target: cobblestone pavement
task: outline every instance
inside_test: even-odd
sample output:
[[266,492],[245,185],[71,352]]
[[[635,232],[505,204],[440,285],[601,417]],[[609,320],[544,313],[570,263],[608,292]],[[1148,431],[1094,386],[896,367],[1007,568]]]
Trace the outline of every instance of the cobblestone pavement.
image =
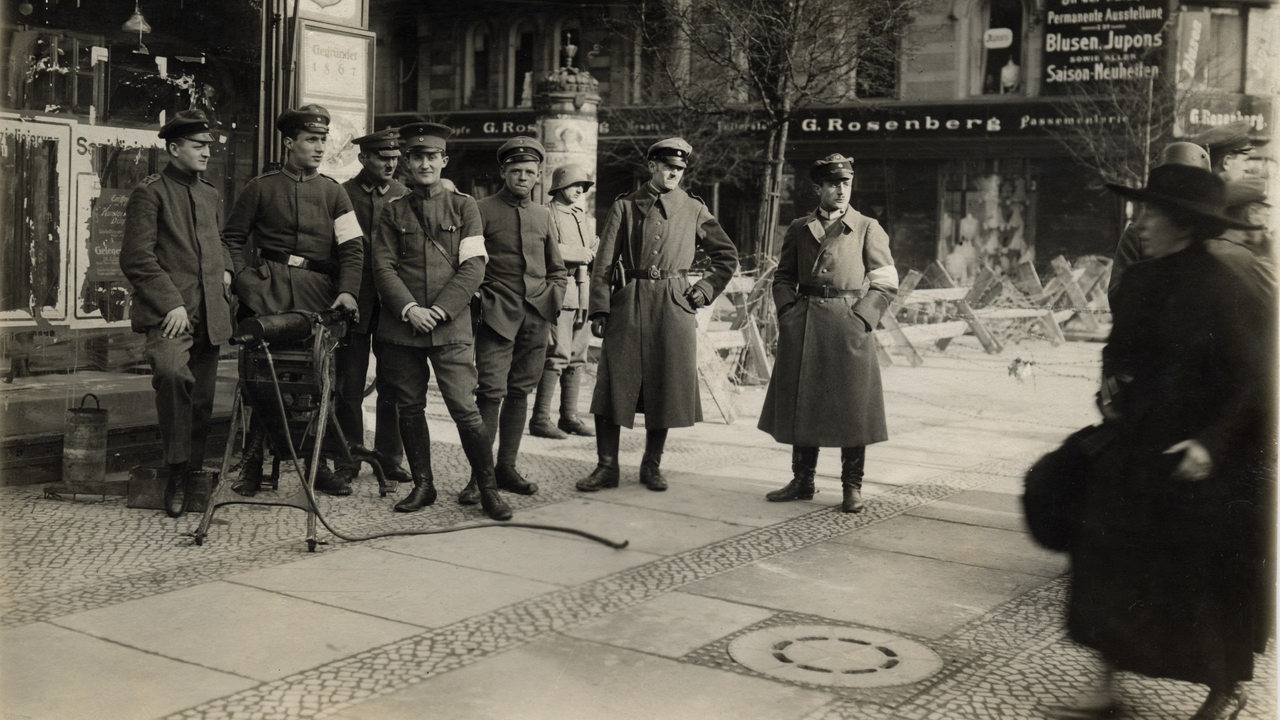
[[[872,527],[959,494],[1016,482],[1043,447],[1004,453],[957,471],[923,472],[910,481],[878,488],[864,514],[847,515],[822,508],[579,584],[547,592],[186,709],[174,718],[322,718],[645,602],[693,583]],[[239,505],[219,508],[205,545],[196,548],[188,535],[199,518],[168,519],[163,512],[127,509],[120,498],[47,499],[36,486],[0,488],[1,626],[13,628],[216,581],[245,571],[273,567],[306,558],[303,513],[294,509]],[[1061,701],[1085,678],[1086,655],[1066,639],[1061,621],[1066,579],[1057,576],[942,637],[916,638],[942,657],[942,670],[920,681],[883,687],[835,687],[791,681],[831,696],[808,720],[871,719],[1036,718],[1039,703]],[[927,354],[925,367],[886,369],[886,392],[894,435],[924,441],[930,433],[985,427],[1003,433],[1052,438],[1090,421],[1087,398],[1096,375],[1097,347],[1068,344],[1067,350],[1032,344],[989,357],[961,341],[942,354]],[[321,510],[332,526],[355,536],[392,530],[443,529],[484,519],[474,508],[461,508],[451,500],[465,478],[465,460],[453,437],[435,429],[449,424],[437,394],[429,404],[441,500],[427,512],[391,515],[393,497],[379,498],[373,481],[362,477],[352,498],[320,498]],[[729,474],[736,467],[778,465],[788,452],[754,429],[754,417],[729,425],[707,422],[694,431],[672,432],[664,467],[678,469],[680,483]],[[594,440],[577,438],[558,442],[526,439],[521,466],[543,488],[533,497],[508,496],[518,514],[582,497],[571,485],[593,467]],[[1203,687],[1122,675],[1122,694],[1131,718],[1188,718],[1203,697]],[[766,618],[686,653],[678,662],[783,683],[735,662],[727,650],[734,640],[759,629],[789,625],[857,626],[815,615],[775,611]],[[1244,718],[1276,717],[1274,647],[1260,661]],[[1038,387],[1020,387],[1003,371],[1014,353],[1035,358]],[[623,431],[624,479],[643,449],[643,432]],[[359,543],[331,542],[320,551],[337,554],[361,547],[386,548],[390,539]],[[758,408],[759,388],[744,392],[739,405]]]

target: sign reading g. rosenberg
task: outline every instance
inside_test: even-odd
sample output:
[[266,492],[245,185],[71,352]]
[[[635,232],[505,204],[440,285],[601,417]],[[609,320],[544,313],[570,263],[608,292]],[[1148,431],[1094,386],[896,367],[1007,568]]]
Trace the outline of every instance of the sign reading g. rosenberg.
[[1164,27],[1168,18],[1166,0],[1046,0],[1043,69],[1043,90],[1045,94],[1062,94],[1103,84],[1157,77],[1160,71],[1159,61],[1165,42]]

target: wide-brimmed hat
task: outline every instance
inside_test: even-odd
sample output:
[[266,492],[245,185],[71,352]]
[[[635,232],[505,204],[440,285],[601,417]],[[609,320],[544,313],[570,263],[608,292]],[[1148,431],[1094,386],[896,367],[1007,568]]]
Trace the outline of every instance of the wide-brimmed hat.
[[1178,209],[1229,228],[1252,230],[1259,227],[1225,216],[1225,182],[1210,171],[1197,167],[1179,164],[1168,164],[1153,168],[1149,173],[1146,187],[1134,188],[1119,184],[1107,183],[1108,188],[1126,198],[1140,202],[1157,204]]

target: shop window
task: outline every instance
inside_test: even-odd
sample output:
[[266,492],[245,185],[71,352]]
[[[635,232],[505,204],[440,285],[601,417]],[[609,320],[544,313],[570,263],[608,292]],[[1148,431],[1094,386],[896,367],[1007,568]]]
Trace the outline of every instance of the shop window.
[[938,252],[938,259],[959,284],[968,284],[984,266],[1010,275],[1020,262],[1035,262],[1035,245],[1032,231],[1028,226],[1031,219],[1032,187],[1028,181],[1026,161],[1017,159],[961,161],[949,164],[942,173],[942,208]]
[[0,222],[4,230],[0,234],[0,311],[30,311],[39,316],[42,309],[55,307],[58,303],[62,270],[62,230],[59,226],[61,211],[59,207],[58,140],[38,136],[6,133],[0,143]]
[[983,95],[1025,95],[1023,44],[1025,34],[1026,12],[1021,0],[988,0],[976,5],[976,35],[972,40],[977,51],[977,61],[972,93]]
[[534,60],[535,62],[535,34],[529,23],[522,21],[512,28],[509,43],[508,71],[507,84],[508,89],[507,100],[507,107],[532,107]]
[[467,38],[464,87],[465,91],[464,106],[470,108],[486,108],[491,107],[490,97],[491,65],[490,49],[491,41],[488,27],[482,23],[473,27]]
[[29,30],[14,33],[9,62],[10,73],[8,93],[14,107],[51,113],[62,112],[88,116],[93,108],[100,112],[103,108],[103,93],[106,50],[103,37],[77,33]]

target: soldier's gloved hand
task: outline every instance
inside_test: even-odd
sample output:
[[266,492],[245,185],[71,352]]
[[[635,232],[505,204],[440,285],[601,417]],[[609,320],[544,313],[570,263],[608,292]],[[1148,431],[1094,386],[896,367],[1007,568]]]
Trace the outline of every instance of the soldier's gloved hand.
[[607,315],[602,315],[591,319],[591,334],[597,338],[604,338],[608,319]]
[[587,320],[587,309],[579,307],[575,312],[573,324],[573,328],[576,330],[584,326]]
[[690,287],[684,292],[684,297],[692,308],[696,310],[708,304],[708,299],[704,294],[701,288],[695,285]]
[[340,292],[331,306],[331,309],[340,307],[349,311],[353,322],[359,322],[359,312],[357,300],[350,292]]

